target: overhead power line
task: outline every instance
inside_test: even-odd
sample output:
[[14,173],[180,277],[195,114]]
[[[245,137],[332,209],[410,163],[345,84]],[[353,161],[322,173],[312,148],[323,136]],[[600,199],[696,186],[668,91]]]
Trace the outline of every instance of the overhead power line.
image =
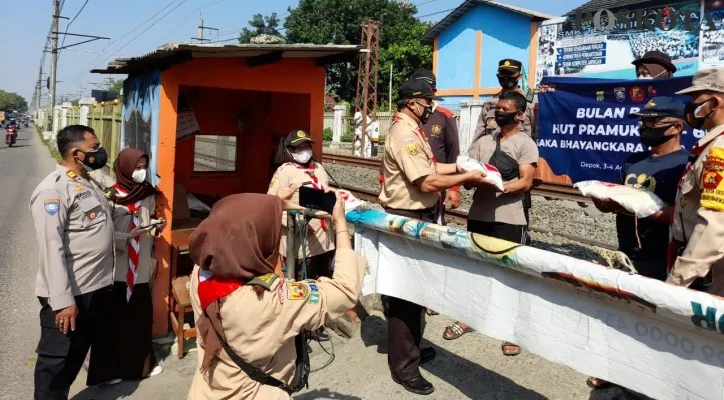
[[455,10],[455,8],[451,9],[443,10],[440,11],[427,14],[418,16],[416,17],[420,18],[425,18],[427,17],[445,13],[449,13],[451,11]]
[[[63,39],[60,47],[63,48],[64,46],[65,39],[67,38],[67,34],[68,30],[73,23],[77,18],[86,6],[90,0],[86,0],[83,4],[79,10],[69,22],[66,26],[66,27]],[[59,55],[60,57],[60,52]]]

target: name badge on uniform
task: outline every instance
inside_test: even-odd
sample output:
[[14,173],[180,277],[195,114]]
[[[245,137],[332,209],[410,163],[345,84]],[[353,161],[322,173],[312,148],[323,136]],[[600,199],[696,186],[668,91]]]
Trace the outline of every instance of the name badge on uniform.
[[54,216],[57,212],[59,209],[60,203],[60,199],[48,199],[44,201],[44,207],[46,211],[49,215]]

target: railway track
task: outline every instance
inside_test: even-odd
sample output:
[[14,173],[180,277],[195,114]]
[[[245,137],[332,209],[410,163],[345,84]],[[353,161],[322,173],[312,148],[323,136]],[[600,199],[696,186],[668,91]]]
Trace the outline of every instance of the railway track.
[[[530,231],[542,234],[552,234],[575,242],[610,250],[618,250],[616,247],[597,241],[582,237],[560,233],[548,229],[531,226]],[[345,186],[341,188],[352,193],[356,197],[367,202],[378,203],[378,193],[375,191]],[[446,210],[445,214],[448,218],[450,223],[458,226],[465,227],[467,224],[467,211],[459,210]]]
[[[556,199],[573,201],[579,203],[592,203],[591,199],[581,194],[579,190],[569,185],[564,184],[546,183],[537,183],[532,191],[533,194],[544,197],[548,199]],[[352,156],[329,154],[324,153],[323,156],[323,162],[379,170],[382,161],[378,158],[364,158]]]

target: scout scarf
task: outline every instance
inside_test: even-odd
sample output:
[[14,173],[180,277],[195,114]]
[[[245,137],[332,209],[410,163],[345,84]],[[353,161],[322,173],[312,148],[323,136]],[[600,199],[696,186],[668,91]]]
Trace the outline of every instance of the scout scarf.
[[209,216],[199,225],[190,238],[190,255],[195,264],[204,272],[204,281],[199,284],[199,297],[206,305],[197,322],[197,326],[205,351],[201,366],[201,372],[208,371],[213,361],[222,349],[222,342],[225,338],[221,321],[220,306],[226,296],[256,277],[274,273],[272,258],[277,252],[281,235],[281,226],[278,222],[283,210],[281,199],[275,196],[246,193],[227,196],[214,205]]
[[[126,301],[130,302],[134,286],[137,279],[137,273],[140,260],[140,236],[130,237],[128,244],[128,269],[126,274],[127,284]],[[131,218],[129,224],[129,232],[131,232],[135,229],[140,226],[140,218],[141,202],[140,200],[132,204],[128,204],[127,207],[131,215]],[[128,195],[120,186],[116,185],[115,188],[118,193],[118,198],[122,198]]]

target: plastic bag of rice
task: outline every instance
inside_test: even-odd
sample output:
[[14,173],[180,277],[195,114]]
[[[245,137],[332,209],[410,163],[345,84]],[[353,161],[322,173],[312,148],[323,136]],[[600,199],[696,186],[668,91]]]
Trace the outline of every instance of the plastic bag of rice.
[[501,174],[497,168],[489,164],[486,164],[466,156],[458,156],[456,161],[458,169],[463,172],[480,171],[485,175],[485,181],[493,185],[502,192],[504,189],[503,182]]
[[623,185],[593,180],[577,182],[574,187],[578,188],[582,193],[585,196],[601,200],[609,200],[613,201],[621,206],[626,210],[640,218],[645,218],[668,206],[668,205],[652,192],[645,190]]

